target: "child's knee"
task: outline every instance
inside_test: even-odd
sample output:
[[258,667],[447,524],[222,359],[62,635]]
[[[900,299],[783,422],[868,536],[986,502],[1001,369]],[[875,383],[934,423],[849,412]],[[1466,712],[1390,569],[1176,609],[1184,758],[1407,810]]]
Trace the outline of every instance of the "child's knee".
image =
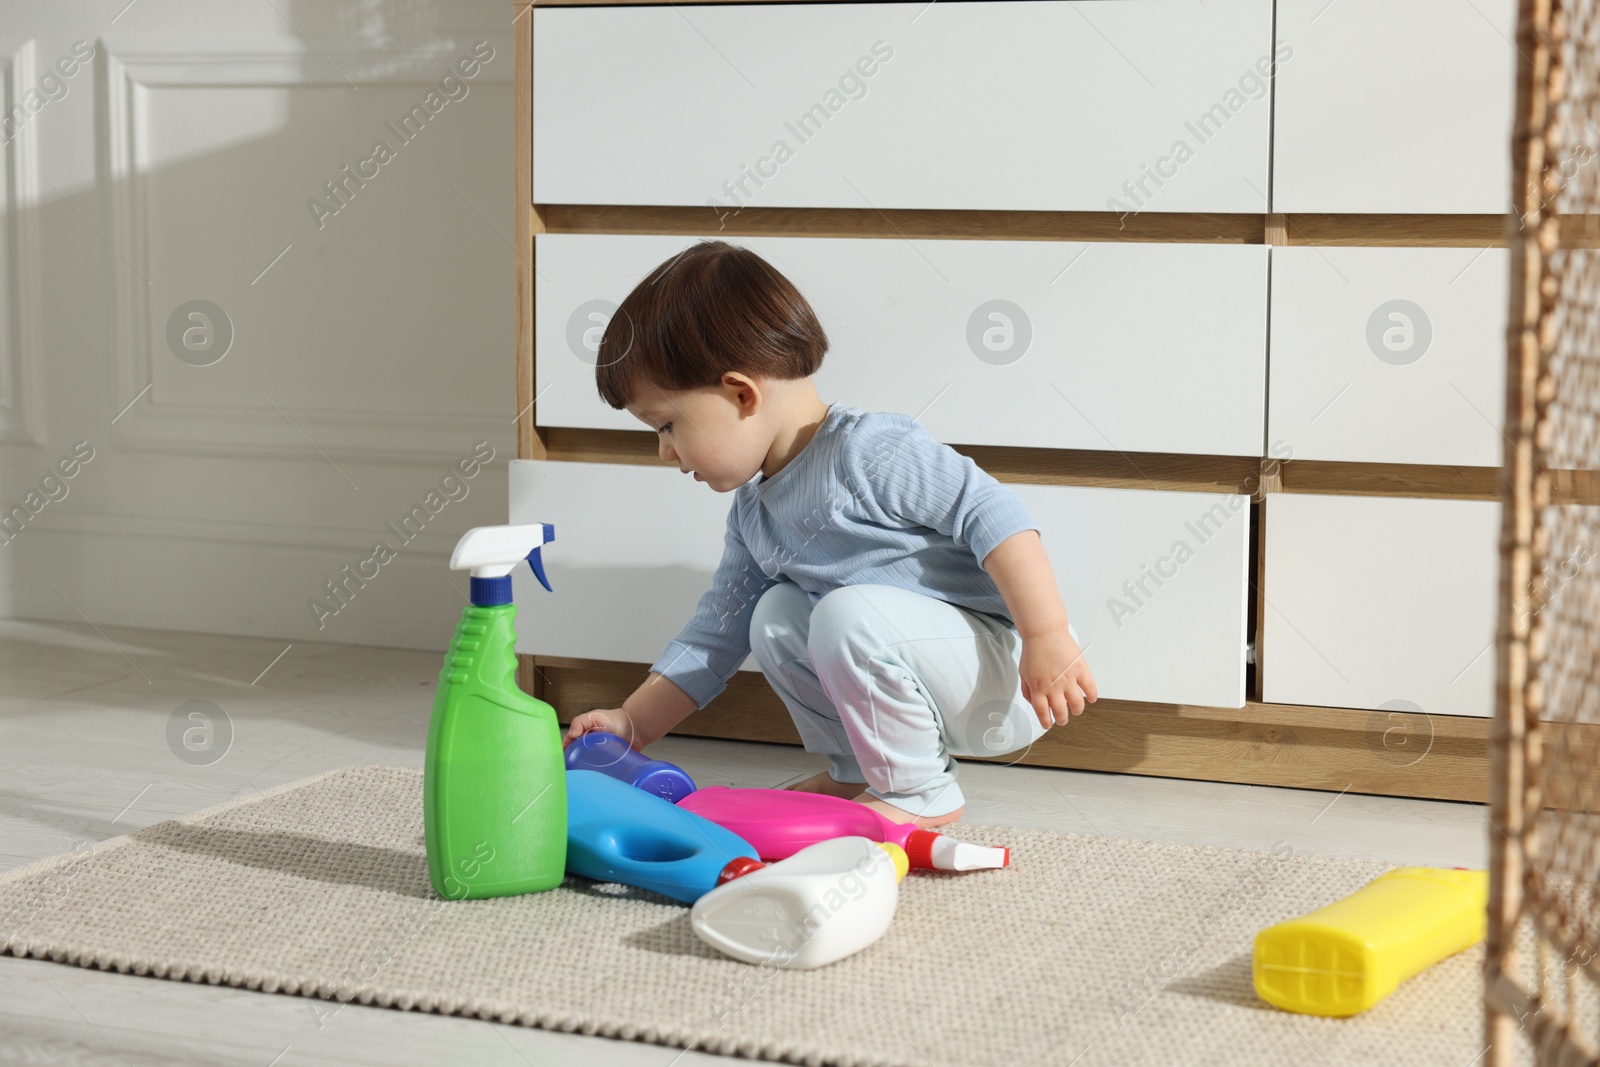
[[811,609],[808,639],[808,650],[814,662],[820,659],[824,661],[841,655],[871,638],[867,636],[875,615],[865,586],[842,586],[823,595]]
[[763,592],[752,611],[749,638],[751,650],[759,662],[773,650],[782,650],[781,659],[790,658],[794,652],[783,646],[793,643],[795,638],[804,629],[796,627],[801,608],[797,602],[806,600],[806,594],[794,582],[780,581]]
[[752,625],[760,621],[789,616],[793,611],[791,595],[797,593],[801,596],[805,595],[795,583],[784,580],[775,583],[761,593],[752,612]]

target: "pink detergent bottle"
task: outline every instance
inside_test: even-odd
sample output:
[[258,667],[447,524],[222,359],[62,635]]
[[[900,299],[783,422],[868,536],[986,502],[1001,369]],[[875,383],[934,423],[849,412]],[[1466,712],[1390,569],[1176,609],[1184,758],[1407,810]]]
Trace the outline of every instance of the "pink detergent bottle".
[[712,786],[701,788],[682,799],[677,805],[729,830],[753,846],[763,860],[782,860],[817,842],[844,836],[860,836],[902,847],[912,868],[957,871],[1000,868],[1009,865],[1009,849],[963,842],[935,831],[918,828],[914,823],[897,823],[855,800],[823,794],[777,789]]

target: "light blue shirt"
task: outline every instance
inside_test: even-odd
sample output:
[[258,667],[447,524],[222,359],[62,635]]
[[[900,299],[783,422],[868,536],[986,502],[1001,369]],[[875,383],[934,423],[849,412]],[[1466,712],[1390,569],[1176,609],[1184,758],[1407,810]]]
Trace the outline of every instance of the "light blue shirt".
[[865,412],[835,401],[808,444],[771,478],[759,473],[735,491],[728,514],[723,556],[694,614],[650,669],[672,680],[702,707],[719,694],[750,653],[750,621],[759,596],[780,580],[790,580],[807,592],[813,606],[827,592],[849,584],[886,584],[914,591],[1015,624],[997,586],[981,564],[988,553],[1013,533],[1041,529],[1019,496],[903,413]]

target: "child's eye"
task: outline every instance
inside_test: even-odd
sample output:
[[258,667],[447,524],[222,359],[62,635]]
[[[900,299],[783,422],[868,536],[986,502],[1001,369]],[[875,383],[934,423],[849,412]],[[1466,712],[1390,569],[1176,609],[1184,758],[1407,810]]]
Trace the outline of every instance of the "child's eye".
[[670,429],[673,423],[669,422],[658,428],[658,433],[663,433]]

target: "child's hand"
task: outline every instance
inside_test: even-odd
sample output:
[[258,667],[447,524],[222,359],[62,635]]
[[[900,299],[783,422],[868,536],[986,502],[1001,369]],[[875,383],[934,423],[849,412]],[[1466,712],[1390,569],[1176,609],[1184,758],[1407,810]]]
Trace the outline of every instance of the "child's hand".
[[1033,706],[1042,726],[1047,730],[1054,725],[1068,723],[1070,715],[1081,714],[1087,702],[1098,700],[1096,685],[1080,648],[1064,625],[1059,630],[1024,638],[1019,667],[1022,694]]
[[563,742],[563,747],[584,734],[593,731],[603,731],[612,733],[625,738],[636,751],[640,746],[637,742],[637,733],[630,717],[623,709],[594,709],[575,717],[570,724]]

